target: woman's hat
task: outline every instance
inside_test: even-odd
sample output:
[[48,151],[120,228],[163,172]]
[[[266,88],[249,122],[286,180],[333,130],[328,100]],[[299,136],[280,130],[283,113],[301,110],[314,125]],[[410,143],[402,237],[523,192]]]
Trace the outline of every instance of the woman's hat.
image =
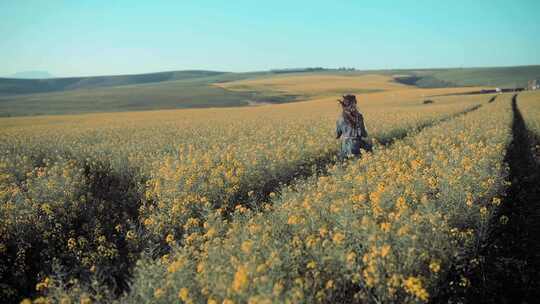
[[344,94],[341,99],[338,99],[338,101],[342,106],[347,107],[357,103],[356,96],[352,94]]

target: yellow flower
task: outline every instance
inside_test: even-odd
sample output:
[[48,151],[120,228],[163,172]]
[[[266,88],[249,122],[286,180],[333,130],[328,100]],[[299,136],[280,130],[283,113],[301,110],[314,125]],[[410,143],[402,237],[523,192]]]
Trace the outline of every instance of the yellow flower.
[[36,291],[42,291],[48,288],[50,283],[51,283],[51,281],[48,277],[41,281],[40,283],[36,284]]
[[47,298],[43,297],[38,297],[33,300],[33,304],[49,304],[50,302]]
[[189,290],[187,288],[183,287],[182,287],[178,293],[178,296],[182,301],[187,302],[189,299]]
[[429,265],[430,270],[434,273],[438,273],[440,270],[440,262],[438,261],[432,261]]
[[502,215],[499,219],[499,221],[502,225],[506,225],[507,224],[509,220],[508,216],[504,215]]
[[318,238],[315,236],[311,235],[306,238],[306,245],[309,249],[310,248],[314,247],[317,243],[318,242]]
[[377,282],[377,278],[370,273],[371,272],[366,269],[364,270],[363,270],[362,274],[366,284],[369,287],[373,287]]
[[345,235],[343,233],[339,232],[338,232],[334,234],[332,238],[333,242],[339,245],[339,243],[340,245],[345,238]]
[[359,194],[353,197],[353,201],[357,202],[358,203],[364,203],[366,200],[366,195],[364,194]]
[[251,251],[253,244],[254,243],[250,240],[245,240],[247,241],[242,242],[241,247],[241,249],[245,254],[249,254]]
[[260,231],[261,227],[260,225],[253,223],[251,223],[248,227],[250,233],[255,234]]
[[301,218],[299,216],[295,215],[291,215],[291,217],[290,215],[287,222],[289,225],[293,225],[298,224],[301,222]]
[[163,296],[164,292],[164,290],[160,288],[156,288],[158,289],[155,289],[154,293],[154,297],[157,298],[159,298]]
[[482,216],[486,216],[487,214],[487,208],[484,206],[480,208],[480,213]]
[[92,302],[92,300],[87,296],[85,295],[81,297],[80,300],[80,304],[91,304]]
[[188,219],[185,226],[186,226],[186,228],[194,227],[198,225],[199,225],[200,220],[196,218],[192,218],[194,217]]
[[174,235],[170,234],[169,233],[166,237],[165,241],[170,245],[172,245],[175,241]]
[[404,197],[400,196],[396,201],[396,207],[399,209],[403,209],[407,208],[407,206],[406,201]]
[[173,273],[178,271],[185,263],[185,259],[181,258],[177,260],[176,260],[170,264],[167,268],[167,270],[169,273]]
[[202,273],[204,270],[204,264],[201,262],[197,264],[197,271],[198,273]]
[[267,269],[267,265],[263,263],[263,264],[258,265],[256,269],[256,270],[258,273],[265,272]]
[[384,232],[388,233],[390,231],[391,225],[391,224],[387,222],[384,222],[380,224],[381,230]]
[[404,282],[404,287],[406,292],[414,296],[423,301],[427,301],[429,298],[429,294],[424,288],[422,282],[419,278],[411,276],[407,278]]
[[319,232],[320,236],[324,238],[328,233],[328,230],[324,227],[323,227],[319,229]]
[[234,304],[234,301],[233,301],[229,299],[224,299],[222,303],[223,304]]
[[211,238],[216,235],[217,232],[216,231],[214,228],[210,227],[206,233],[205,235],[207,238]]
[[197,233],[192,233],[186,237],[185,240],[186,244],[191,244],[196,241],[198,237]]
[[115,229],[118,233],[119,232],[122,230],[122,225],[121,224],[117,224],[115,227]]
[[169,263],[170,259],[170,254],[164,254],[160,259],[161,264],[165,265]]
[[351,264],[355,262],[356,260],[356,256],[357,256],[355,252],[352,252],[348,253],[348,254],[346,258],[347,262]]
[[380,250],[380,254],[382,258],[386,257],[389,253],[391,248],[389,245],[383,245]]
[[408,230],[409,230],[408,226],[403,226],[398,229],[397,234],[398,236],[402,236],[406,234],[407,234]]
[[469,207],[473,205],[473,195],[472,193],[467,191],[465,194],[466,196],[466,203]]
[[280,282],[275,283],[273,287],[273,295],[276,296],[276,297],[280,295],[284,288],[284,287],[283,283],[279,281]]
[[248,283],[248,279],[247,270],[245,266],[239,266],[236,271],[234,277],[232,285],[233,290],[238,293],[245,289],[246,288]]
[[74,238],[70,238],[69,237],[67,246],[69,250],[72,250],[76,247],[77,243],[75,239]]
[[134,240],[136,238],[136,234],[132,231],[131,230],[127,232],[126,237],[129,240]]
[[45,203],[41,205],[41,209],[44,210],[42,211],[48,215],[52,215],[53,212],[51,206],[47,203]]
[[463,276],[461,276],[459,285],[463,287],[468,287],[470,286],[470,282],[469,279]]
[[145,226],[149,226],[153,224],[154,223],[153,219],[149,218],[148,218],[144,220],[144,224]]
[[316,262],[312,261],[311,261],[307,264],[307,268],[310,269],[315,269],[316,267]]

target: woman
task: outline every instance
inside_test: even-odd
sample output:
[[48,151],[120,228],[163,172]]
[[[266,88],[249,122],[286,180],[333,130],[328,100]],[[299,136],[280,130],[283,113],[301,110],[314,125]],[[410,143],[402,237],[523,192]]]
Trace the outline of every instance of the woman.
[[344,158],[349,157],[359,157],[361,153],[361,150],[372,151],[372,147],[369,141],[368,134],[365,127],[363,117],[358,110],[356,96],[348,94],[343,96],[342,99],[338,100],[342,107],[342,113],[338,119],[336,125],[337,139],[341,138],[342,142],[340,154],[340,157]]

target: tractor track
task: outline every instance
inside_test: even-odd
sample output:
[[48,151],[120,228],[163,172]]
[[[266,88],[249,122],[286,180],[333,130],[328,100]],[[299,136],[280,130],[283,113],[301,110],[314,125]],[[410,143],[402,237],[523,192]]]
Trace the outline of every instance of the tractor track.
[[533,147],[540,142],[538,137],[528,131],[518,106],[517,93],[512,99],[513,118],[512,129],[513,138],[507,150],[505,161],[509,166],[509,180],[511,184],[497,213],[493,218],[487,238],[482,245],[478,254],[478,259],[481,263],[472,274],[471,281],[471,286],[465,293],[448,302],[483,303],[535,303],[540,296],[540,164],[535,158]]

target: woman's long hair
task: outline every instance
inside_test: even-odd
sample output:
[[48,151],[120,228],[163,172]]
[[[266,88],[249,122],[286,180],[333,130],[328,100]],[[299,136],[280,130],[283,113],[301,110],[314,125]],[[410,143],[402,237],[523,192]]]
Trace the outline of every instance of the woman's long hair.
[[355,95],[344,95],[342,99],[338,100],[342,107],[342,115],[346,123],[354,128],[358,128],[360,124],[361,120],[361,115],[357,108],[357,103]]

